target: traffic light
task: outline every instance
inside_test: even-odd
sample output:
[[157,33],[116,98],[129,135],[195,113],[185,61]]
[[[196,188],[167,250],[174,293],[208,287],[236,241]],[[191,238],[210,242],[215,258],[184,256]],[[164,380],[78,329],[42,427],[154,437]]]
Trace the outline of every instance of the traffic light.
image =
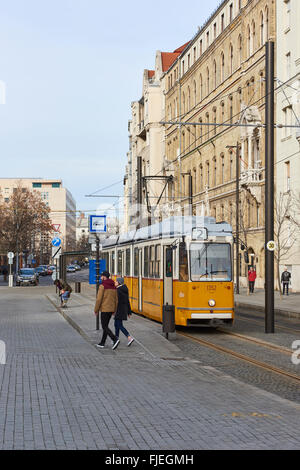
[[248,253],[246,250],[244,253],[244,259],[246,264],[249,264],[249,258]]

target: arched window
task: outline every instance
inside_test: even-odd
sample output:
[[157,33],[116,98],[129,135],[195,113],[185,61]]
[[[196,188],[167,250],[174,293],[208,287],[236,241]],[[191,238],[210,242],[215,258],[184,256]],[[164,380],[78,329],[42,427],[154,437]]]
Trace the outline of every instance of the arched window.
[[[209,139],[210,131],[210,126],[208,125],[204,127],[206,127],[207,128],[205,134],[206,139],[204,140],[208,140]],[[206,121],[207,123],[211,122],[209,120],[209,113],[206,113]]]
[[183,93],[182,98],[182,111],[184,115],[185,112],[185,93]]
[[207,96],[210,92],[210,80],[209,69],[207,66],[206,76],[207,74]]
[[231,43],[230,48],[230,72],[231,76],[233,74],[234,66],[233,50],[233,46]]
[[190,87],[188,87],[188,94],[187,101],[188,99],[187,104],[187,112],[189,112],[191,108],[191,98]]
[[213,77],[214,83],[214,88],[218,87],[217,86],[217,67],[215,59],[213,65],[214,79]]
[[260,12],[260,46],[262,46],[263,45],[265,41],[264,40],[264,17],[263,12]]
[[269,36],[269,11],[267,5],[265,9],[264,20],[264,42],[266,42],[268,40]]
[[221,81],[222,83],[225,79],[225,59],[223,51],[221,54]]
[[247,31],[247,56],[249,57],[251,54],[251,34],[250,27],[248,24]]
[[239,59],[239,65],[241,65],[242,61],[242,35],[239,35],[238,42],[239,52],[239,56],[238,61]]
[[215,135],[216,135],[217,129],[216,122],[217,124],[217,110],[215,106],[213,109],[213,115],[214,129],[213,127],[214,131],[213,130],[214,134]]
[[251,56],[254,52],[256,48],[256,38],[255,23],[256,22],[252,21],[251,28],[251,50],[250,54]]
[[197,104],[197,93],[196,82],[194,79],[193,86],[194,101],[193,103],[195,107]]
[[201,73],[200,76],[200,81],[199,79],[200,83],[200,102],[202,101],[203,97],[203,81]]
[[203,130],[202,121],[203,123],[201,116],[199,119],[200,126],[199,124],[199,135],[200,145],[202,142],[203,134]]

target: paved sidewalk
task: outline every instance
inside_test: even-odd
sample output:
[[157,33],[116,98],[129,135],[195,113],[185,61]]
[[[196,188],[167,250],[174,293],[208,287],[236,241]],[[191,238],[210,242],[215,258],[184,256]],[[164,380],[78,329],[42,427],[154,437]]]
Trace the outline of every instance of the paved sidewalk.
[[[287,297],[286,295],[281,297],[278,291],[275,291],[274,296],[275,314],[289,317],[294,318],[300,318],[300,293],[290,293]],[[255,292],[252,294],[248,294],[246,288],[240,288],[240,294],[235,294],[235,305],[240,311],[244,308],[259,311],[264,311],[265,307],[265,289],[255,289]]]

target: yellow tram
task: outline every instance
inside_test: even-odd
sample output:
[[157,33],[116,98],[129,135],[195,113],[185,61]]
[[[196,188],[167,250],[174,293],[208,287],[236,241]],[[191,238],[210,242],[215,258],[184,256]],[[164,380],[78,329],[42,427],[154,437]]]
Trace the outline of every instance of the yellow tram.
[[226,223],[217,223],[213,217],[179,216],[174,216],[152,225],[122,235],[110,237],[103,241],[102,256],[106,261],[106,266],[113,277],[120,276],[124,277],[129,293],[132,310],[152,319],[162,322],[162,310],[164,304],[175,305],[175,324],[183,326],[204,325],[232,324],[234,317],[234,298],[232,272],[232,253],[233,239],[231,226]]

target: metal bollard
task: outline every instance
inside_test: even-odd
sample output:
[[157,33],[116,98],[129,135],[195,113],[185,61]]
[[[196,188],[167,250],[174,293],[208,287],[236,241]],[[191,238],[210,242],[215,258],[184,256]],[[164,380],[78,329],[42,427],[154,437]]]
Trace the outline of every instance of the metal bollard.
[[163,319],[162,329],[163,333],[166,333],[166,337],[168,340],[168,333],[172,333],[175,332],[175,306],[173,305],[165,304],[167,305],[163,305],[163,310],[162,321]]
[[75,282],[75,293],[80,293],[81,291],[81,283],[79,282]]

